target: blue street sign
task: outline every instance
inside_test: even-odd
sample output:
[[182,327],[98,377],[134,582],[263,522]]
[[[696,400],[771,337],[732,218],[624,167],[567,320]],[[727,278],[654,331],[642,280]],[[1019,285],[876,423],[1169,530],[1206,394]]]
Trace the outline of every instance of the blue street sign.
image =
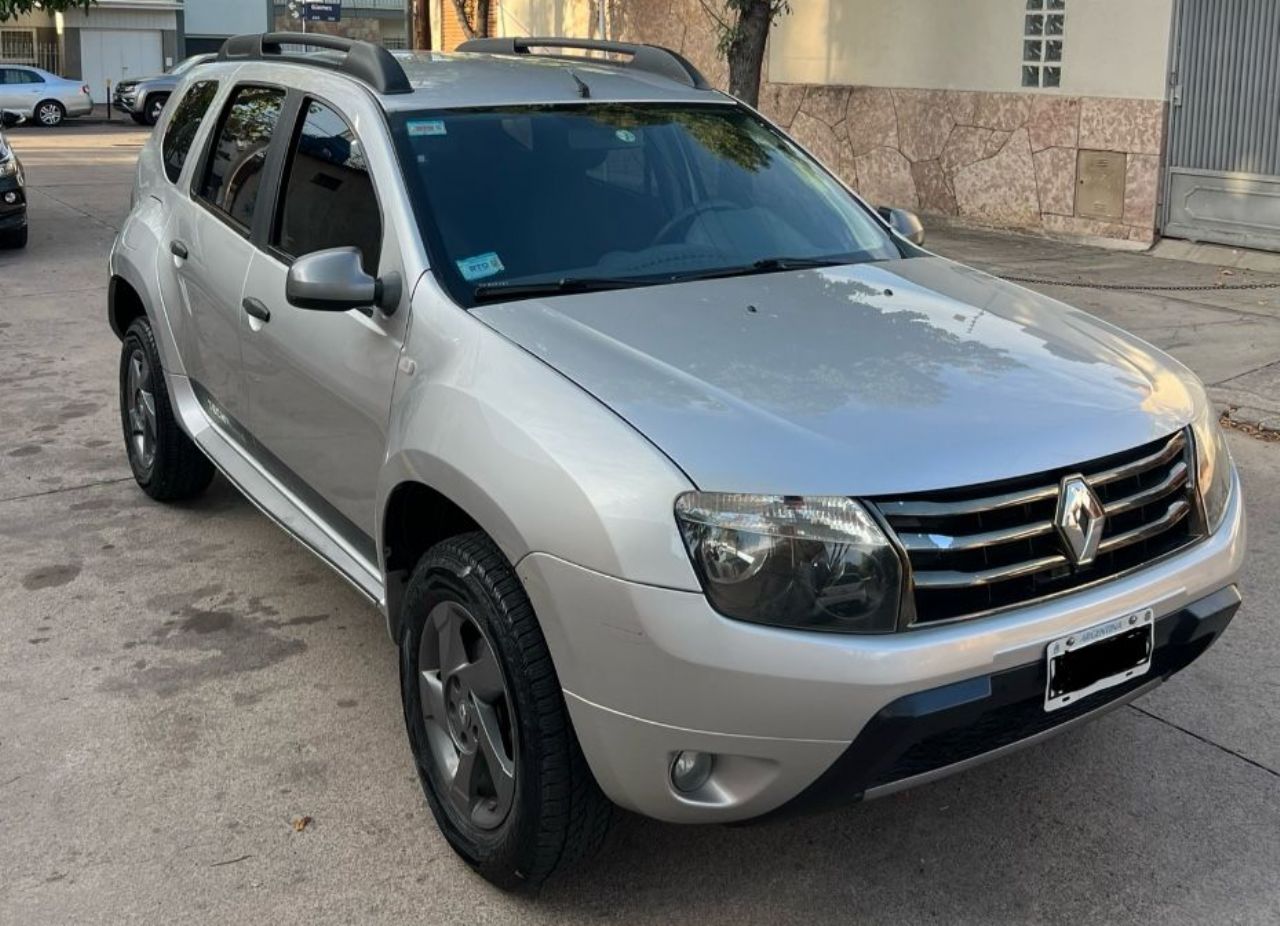
[[335,2],[308,2],[304,4],[304,18],[309,21],[324,22],[339,22],[341,18],[342,3],[338,0]]

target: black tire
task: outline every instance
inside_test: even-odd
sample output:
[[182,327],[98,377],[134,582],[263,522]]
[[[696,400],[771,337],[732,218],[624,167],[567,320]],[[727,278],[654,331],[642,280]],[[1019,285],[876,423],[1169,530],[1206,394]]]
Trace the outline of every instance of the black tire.
[[[406,590],[400,638],[402,695],[408,736],[426,798],[445,837],[457,853],[490,882],[507,889],[535,889],[558,868],[597,853],[606,837],[616,810],[597,786],[577,741],[543,634],[522,586],[509,563],[490,538],[477,532],[445,540],[427,552],[415,567]],[[430,614],[455,603],[461,605],[482,631],[501,668],[513,735],[511,753],[514,758],[514,797],[502,822],[484,829],[462,814],[448,794],[445,776],[428,735],[421,686],[420,651]]]
[[144,125],[154,126],[158,121],[169,96],[168,94],[155,94],[145,99],[142,111],[142,121]]
[[137,124],[144,126],[148,124],[145,114],[136,112],[130,114],[131,119]]
[[[167,502],[193,498],[208,487],[214,475],[214,466],[180,427],[173,412],[158,351],[149,321],[142,316],[130,324],[122,344],[120,368],[120,402],[122,425],[128,459],[138,485],[153,499]],[[139,396],[139,392],[150,397],[150,414],[140,411],[146,404]],[[144,446],[150,446],[150,453],[144,452]],[[149,444],[145,434],[150,430]]]
[[33,108],[33,123],[44,127],[51,128],[59,126],[65,121],[66,115],[65,105],[56,100],[43,100]]
[[20,229],[0,233],[0,248],[7,249],[21,249],[26,247],[28,242],[28,227],[25,226]]

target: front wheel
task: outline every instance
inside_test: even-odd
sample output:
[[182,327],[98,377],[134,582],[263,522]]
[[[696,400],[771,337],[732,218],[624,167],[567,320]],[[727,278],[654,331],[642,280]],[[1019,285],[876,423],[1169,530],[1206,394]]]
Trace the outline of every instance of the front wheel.
[[573,731],[547,646],[523,587],[505,557],[485,534],[473,533],[446,540],[427,552],[414,570],[406,592],[400,641],[402,696],[408,735],[424,792],[438,825],[454,850],[488,880],[504,888],[536,887],[560,866],[595,853],[604,842],[614,811],[592,777]]
[[127,331],[122,346],[119,377],[121,417],[128,459],[137,483],[150,497],[159,501],[175,501],[194,497],[206,489],[215,474],[213,464],[181,429],[172,409],[156,344],[149,321],[143,316],[132,322]]
[[49,128],[60,126],[66,117],[66,109],[61,103],[55,100],[46,100],[37,105],[34,112],[36,121],[41,125]]
[[168,94],[157,94],[150,97],[146,100],[143,120],[146,125],[154,126],[160,118],[168,98]]

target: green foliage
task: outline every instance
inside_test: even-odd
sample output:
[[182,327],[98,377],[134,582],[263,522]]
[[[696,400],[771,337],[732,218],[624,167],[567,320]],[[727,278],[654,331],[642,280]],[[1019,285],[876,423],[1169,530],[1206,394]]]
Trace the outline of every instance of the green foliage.
[[61,12],[73,9],[86,9],[98,0],[0,0],[0,22],[8,20],[19,15],[35,11],[48,13]]
[[[747,8],[763,0],[724,0],[724,7],[728,17],[714,16],[718,34],[718,52],[723,57],[727,57],[731,49],[742,37],[742,20]],[[779,18],[792,12],[790,0],[767,0],[771,25],[776,23]]]

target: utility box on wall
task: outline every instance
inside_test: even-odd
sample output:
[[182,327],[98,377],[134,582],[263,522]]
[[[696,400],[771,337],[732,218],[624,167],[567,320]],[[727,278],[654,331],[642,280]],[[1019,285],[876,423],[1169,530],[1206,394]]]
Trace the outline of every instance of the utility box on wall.
[[1123,217],[1126,170],[1126,154],[1122,152],[1103,151],[1080,149],[1077,158],[1077,177],[1074,215],[1081,217],[1119,221]]

